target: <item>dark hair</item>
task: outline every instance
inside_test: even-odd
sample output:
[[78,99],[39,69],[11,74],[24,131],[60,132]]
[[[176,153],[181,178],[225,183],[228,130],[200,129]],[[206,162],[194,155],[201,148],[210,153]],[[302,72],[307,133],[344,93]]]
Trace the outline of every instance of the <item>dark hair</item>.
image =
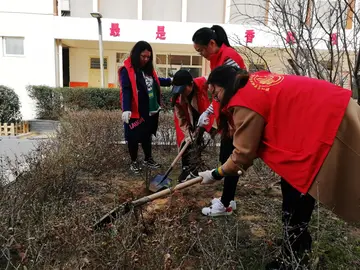
[[[210,84],[219,86],[224,88],[224,93],[223,97],[221,101],[220,108],[219,131],[223,131],[221,136],[225,136],[229,135],[229,123],[228,116],[222,112],[223,108],[227,105],[232,97],[236,94],[239,89],[244,87],[247,83],[249,78],[249,74],[246,69],[241,69],[237,68],[227,65],[223,65],[214,69],[210,74],[207,81]],[[231,120],[230,125],[233,125],[233,122]]]
[[151,52],[151,55],[149,60],[145,66],[141,68],[147,75],[152,75],[154,70],[153,63],[153,51],[151,46],[148,42],[144,41],[138,41],[134,46],[131,51],[130,55],[131,63],[135,71],[140,69],[140,55],[143,51],[147,50]]
[[211,40],[215,41],[218,47],[220,47],[224,44],[229,47],[231,47],[226,33],[224,29],[221,26],[217,25],[213,25],[211,28],[205,27],[198,29],[194,34],[192,38],[192,41],[196,44],[207,46]]

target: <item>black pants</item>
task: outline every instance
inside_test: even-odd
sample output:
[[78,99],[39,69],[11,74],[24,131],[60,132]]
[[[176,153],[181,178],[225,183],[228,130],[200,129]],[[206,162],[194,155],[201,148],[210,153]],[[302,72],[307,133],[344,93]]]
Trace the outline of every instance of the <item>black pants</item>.
[[[183,168],[186,167],[190,168],[191,166],[191,154],[192,144],[190,144],[184,152],[182,156],[182,166]],[[184,144],[180,147],[179,151],[181,151],[184,146]]]
[[[148,160],[152,155],[152,138],[151,134],[142,139],[141,142],[142,148],[145,156],[145,160]],[[132,139],[128,140],[128,148],[131,159],[132,162],[136,161],[138,156],[138,143],[140,143],[136,140],[130,140]]]
[[[229,206],[231,200],[234,200],[235,192],[236,194],[236,189],[239,178],[239,176],[227,176],[224,178],[224,182],[223,193],[221,199],[221,201],[225,207]],[[222,165],[225,163],[232,153],[234,149],[233,142],[233,138],[231,137],[226,137],[221,139],[220,152],[220,157],[219,159]]]
[[[190,144],[184,152],[182,156],[182,168],[187,167],[192,173],[196,172],[198,168],[199,162],[201,159],[201,152],[199,148],[202,143],[203,143],[203,139],[199,139],[198,141],[195,141],[191,143]],[[185,143],[185,141],[180,147],[180,152],[183,147],[184,147]]]
[[315,199],[308,194],[302,194],[294,188],[281,177],[281,188],[283,197],[282,212],[282,219],[284,227],[283,234],[284,232],[283,243],[283,250],[286,255],[294,255],[298,257],[302,256],[305,251],[310,251],[311,249],[312,239],[308,231],[308,227],[315,204]]

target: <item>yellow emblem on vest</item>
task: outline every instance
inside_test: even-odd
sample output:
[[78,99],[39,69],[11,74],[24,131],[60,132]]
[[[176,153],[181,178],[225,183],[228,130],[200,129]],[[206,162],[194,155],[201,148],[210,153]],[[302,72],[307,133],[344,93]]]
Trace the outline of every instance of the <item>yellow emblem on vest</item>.
[[269,91],[271,87],[279,84],[283,81],[284,77],[285,76],[273,73],[268,73],[266,74],[255,74],[250,76],[249,80],[250,82],[256,89],[264,91]]

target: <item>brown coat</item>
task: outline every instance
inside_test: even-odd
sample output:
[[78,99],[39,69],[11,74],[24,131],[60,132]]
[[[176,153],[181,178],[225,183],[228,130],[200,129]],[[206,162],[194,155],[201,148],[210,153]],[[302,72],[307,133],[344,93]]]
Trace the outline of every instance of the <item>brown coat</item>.
[[[197,104],[197,97],[195,94],[193,97],[190,104],[189,104],[188,100],[181,95],[180,94],[179,100],[180,98],[180,105],[179,103],[175,103],[174,107],[174,111],[175,115],[178,119],[180,128],[183,133],[184,133],[185,137],[185,138],[189,136],[189,131],[190,127],[194,127],[197,123],[193,123],[193,119],[192,112],[190,106],[194,108],[197,111],[199,111]],[[190,121],[190,124],[189,122],[187,116],[186,118],[186,113],[188,113]],[[187,108],[187,112],[184,111],[185,106]]]
[[[360,108],[353,99],[350,101],[339,129],[333,145],[318,174],[308,192],[313,197],[322,203],[346,221],[351,222],[360,222]],[[257,156],[256,154],[260,144],[265,123],[263,118],[255,112],[247,108],[241,107],[235,107],[233,111],[233,116],[235,128],[233,143],[235,148],[232,154],[223,166],[223,170],[228,174],[235,174],[240,170],[245,171],[252,163]]]
[[346,111],[330,151],[313,183],[308,192],[313,197],[325,205],[344,220],[350,222],[360,222],[360,106],[354,100],[350,100]]

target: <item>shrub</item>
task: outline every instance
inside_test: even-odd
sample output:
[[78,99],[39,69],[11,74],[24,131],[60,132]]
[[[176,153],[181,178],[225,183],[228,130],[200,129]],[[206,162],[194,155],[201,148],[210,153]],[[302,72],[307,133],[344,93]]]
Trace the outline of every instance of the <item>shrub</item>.
[[35,100],[37,118],[42,119],[46,119],[57,120],[60,114],[62,109],[61,102],[61,97],[58,91],[55,91],[55,88],[50,87],[42,85],[37,86],[27,86],[27,91],[30,97]]
[[2,85],[0,85],[0,122],[3,123],[13,123],[17,122],[21,120],[20,107],[20,103],[18,95],[17,95],[13,89]]
[[120,100],[119,89],[115,88],[58,88],[54,90],[59,92],[63,98],[63,103],[66,109],[75,110],[85,110],[83,109],[92,110],[96,109],[111,110],[116,110],[120,109]]
[[[95,110],[99,109],[106,110],[120,110],[120,93],[118,88],[55,88],[41,85],[39,86],[28,86],[27,89],[29,96],[35,100],[36,104],[37,117],[40,119],[47,119],[58,120],[61,115],[66,111],[91,110]],[[162,93],[163,107],[165,111],[171,109],[170,100],[171,92],[164,87]]]
[[61,119],[61,130],[58,135],[58,139],[61,145],[66,145],[66,148],[70,149],[72,162],[83,172],[92,173],[96,175],[108,172],[118,168],[122,161],[128,157],[124,153],[124,147],[120,143],[123,139],[123,130],[120,111],[86,110],[78,112],[67,112]]

